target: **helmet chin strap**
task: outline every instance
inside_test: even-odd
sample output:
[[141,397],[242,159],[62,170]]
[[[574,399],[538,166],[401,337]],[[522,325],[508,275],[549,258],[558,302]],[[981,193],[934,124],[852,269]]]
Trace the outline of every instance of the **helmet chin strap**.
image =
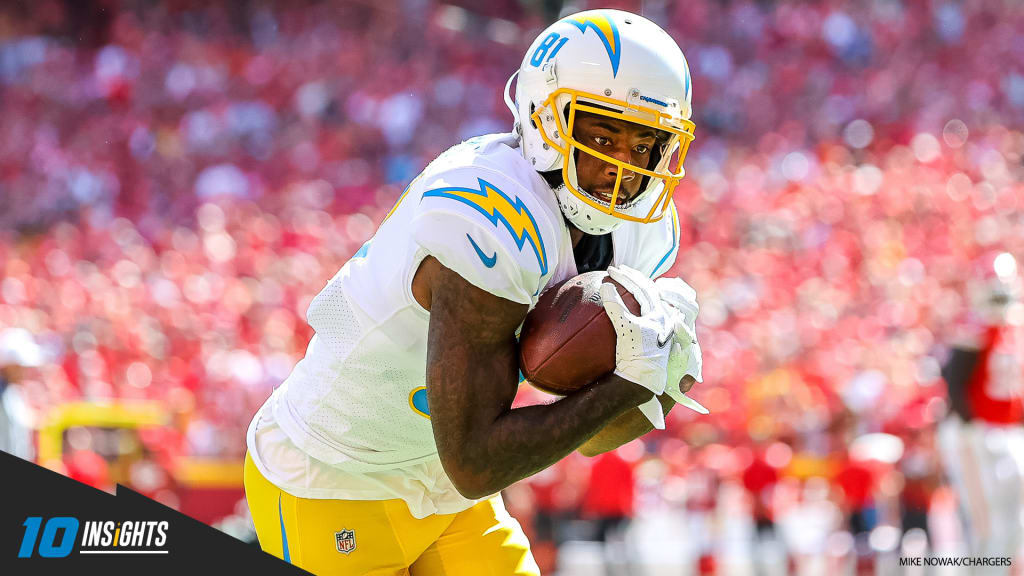
[[[564,217],[575,228],[589,235],[603,235],[613,231],[623,224],[623,220],[613,218],[606,226],[601,226],[590,221],[585,212],[593,209],[583,204],[568,188],[564,182],[552,188]],[[562,198],[573,204],[564,205]],[[590,194],[580,188],[580,192],[588,195]]]

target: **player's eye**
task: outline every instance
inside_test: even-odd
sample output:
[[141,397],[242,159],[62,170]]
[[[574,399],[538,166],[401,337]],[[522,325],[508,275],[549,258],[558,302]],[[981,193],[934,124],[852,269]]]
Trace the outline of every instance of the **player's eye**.
[[651,148],[646,145],[639,145],[634,148],[634,151],[638,153],[639,154],[645,154],[649,152]]
[[594,140],[598,145],[603,146],[607,146],[611,144],[611,142],[609,138],[602,136],[594,136]]

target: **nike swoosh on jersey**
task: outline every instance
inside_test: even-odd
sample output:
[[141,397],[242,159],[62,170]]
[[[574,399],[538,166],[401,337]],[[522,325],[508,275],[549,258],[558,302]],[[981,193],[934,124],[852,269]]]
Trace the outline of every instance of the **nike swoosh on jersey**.
[[485,254],[470,235],[467,233],[467,237],[472,245],[477,254],[482,261],[486,267],[491,268],[495,267],[497,256],[496,250],[489,258]]

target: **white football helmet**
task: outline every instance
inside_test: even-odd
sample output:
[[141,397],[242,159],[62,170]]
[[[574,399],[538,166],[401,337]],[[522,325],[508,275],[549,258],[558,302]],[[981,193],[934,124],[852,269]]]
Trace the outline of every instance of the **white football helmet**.
[[[687,61],[673,39],[656,24],[640,16],[617,10],[592,10],[571,15],[557,21],[541,33],[528,50],[519,70],[515,105],[509,95],[512,77],[506,87],[506,101],[513,111],[524,157],[540,172],[561,169],[563,184],[554,190],[562,211],[572,224],[584,232],[597,235],[609,233],[625,221],[650,222],[659,220],[668,209],[674,189],[685,174],[682,165],[695,129],[691,117],[691,87]],[[638,166],[612,158],[573,138],[573,122],[578,110],[652,127],[667,133],[668,138],[653,151],[650,166]],[[575,153],[589,154],[619,168],[610,203],[593,196],[578,187]],[[616,204],[624,169],[644,177],[639,194],[624,205]]]

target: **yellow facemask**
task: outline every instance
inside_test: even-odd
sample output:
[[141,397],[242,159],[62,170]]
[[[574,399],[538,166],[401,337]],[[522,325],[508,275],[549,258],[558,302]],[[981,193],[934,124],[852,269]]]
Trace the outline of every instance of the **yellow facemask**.
[[[596,210],[626,220],[647,223],[660,220],[668,209],[674,190],[684,175],[683,163],[690,144],[694,138],[694,123],[649,106],[640,104],[642,96],[634,90],[635,101],[628,102],[570,89],[559,89],[549,95],[543,104],[533,112],[532,119],[538,126],[542,125],[542,114],[554,120],[557,131],[554,141],[543,129],[539,130],[544,141],[563,155],[562,175],[566,188],[575,196]],[[661,145],[662,153],[653,169],[638,166],[608,156],[576,140],[572,135],[576,111],[580,111],[650,127],[668,133],[670,139]],[[579,189],[572,166],[574,149],[590,155],[616,167],[617,173],[610,204],[599,200]],[[627,205],[618,206],[617,201],[624,169],[649,179],[636,198]],[[659,183],[664,184],[658,197],[644,216],[628,212],[652,191],[656,189]],[[567,122],[558,108],[566,106],[558,101],[561,96],[568,97]],[[617,110],[610,110],[602,105],[610,105]]]

